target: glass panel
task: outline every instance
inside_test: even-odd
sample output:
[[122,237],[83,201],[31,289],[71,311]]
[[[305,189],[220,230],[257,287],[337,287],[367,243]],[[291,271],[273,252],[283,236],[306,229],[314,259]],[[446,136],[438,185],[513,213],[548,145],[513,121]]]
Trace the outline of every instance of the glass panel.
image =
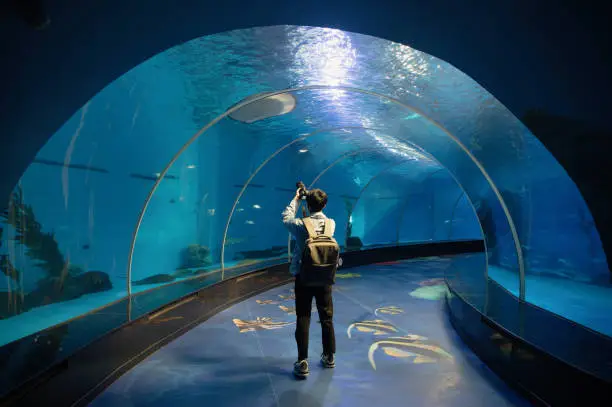
[[[353,139],[360,136],[362,129],[342,127],[327,131],[323,129],[289,140],[282,148],[270,152],[267,162],[253,178],[242,196],[237,203],[228,232],[225,251],[225,259],[226,267],[234,263],[238,265],[265,260],[287,261],[288,249],[288,233],[281,221],[281,213],[294,197],[296,189],[296,182],[301,180],[308,185],[317,175],[337,157],[327,158],[327,146],[331,143],[337,143],[336,149],[349,151],[354,146]],[[337,191],[327,191],[330,201],[340,198]],[[302,217],[301,209],[296,216]],[[341,235],[344,231],[337,230]]]
[[461,191],[459,195],[452,205],[451,220],[448,224],[448,240],[482,239],[482,231],[477,218],[474,213],[474,209],[463,191]]
[[[515,206],[514,211],[522,213],[522,222],[517,222],[517,227],[522,238],[523,250],[528,270],[526,277],[526,300],[538,306],[612,337],[612,324],[608,316],[612,307],[612,292],[610,288],[610,274],[605,270],[606,259],[596,238],[596,226],[586,205],[572,190],[559,179],[551,179],[543,182],[526,197],[518,196],[510,202]],[[594,268],[590,270],[583,269],[587,263]],[[559,253],[559,247],[565,248],[565,253]],[[562,228],[567,232],[557,234]]]
[[399,236],[398,242],[401,244],[406,244],[424,242],[431,240],[435,231],[434,227],[433,196],[434,198],[432,186],[429,182],[416,182],[406,190],[409,191],[404,194],[400,207],[397,219],[398,236]]
[[[446,173],[439,173],[431,180],[435,187],[433,197],[434,214],[435,219],[434,223],[435,227],[433,240],[437,241],[448,240],[470,240],[474,239],[479,240],[483,238],[477,218],[463,191],[451,177]],[[455,215],[459,216],[456,221],[452,221]],[[454,234],[453,238],[449,238],[449,232]]]
[[[455,292],[459,296],[468,303],[478,309],[482,314],[488,314],[487,299],[487,286],[489,281],[486,271],[486,253],[472,253],[454,256],[450,266],[445,269],[445,278],[447,283]],[[492,314],[496,316],[496,322],[501,322],[499,316],[495,313]],[[508,291],[504,291],[509,297]]]
[[415,185],[420,186],[429,175],[441,169],[426,157],[422,157],[423,161],[408,159],[383,170],[375,175],[369,184],[362,190],[360,198],[354,210],[354,222],[358,223],[362,220],[357,217],[363,217],[364,229],[359,237],[363,242],[365,247],[370,248],[383,246],[396,245],[401,231],[398,220],[402,220],[402,213],[406,208],[407,195],[413,190]]
[[[345,250],[349,251],[363,248],[361,237],[366,226],[366,218],[359,206],[355,207],[360,191],[369,181],[373,176],[391,165],[398,164],[400,159],[391,157],[383,157],[377,150],[359,149],[338,158],[319,174],[316,182],[311,183],[314,187],[329,191],[333,191],[335,199],[330,198],[325,211],[326,215],[334,219],[336,223],[336,237],[340,244],[346,244]],[[356,207],[357,211],[350,212]]]

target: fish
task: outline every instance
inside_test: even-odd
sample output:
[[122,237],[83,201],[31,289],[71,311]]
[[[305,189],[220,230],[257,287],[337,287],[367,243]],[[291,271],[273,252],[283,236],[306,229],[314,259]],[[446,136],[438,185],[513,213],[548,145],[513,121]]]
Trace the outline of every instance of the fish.
[[336,278],[344,279],[357,278],[361,277],[361,274],[353,273],[340,273],[342,274],[337,273],[336,276]]
[[279,308],[283,311],[291,315],[295,315],[295,307],[289,307],[281,305],[279,305]]
[[386,307],[381,307],[376,309],[375,311],[375,315],[378,315],[379,313],[393,315],[398,315],[404,312],[404,310],[396,306],[384,306]]
[[435,363],[442,360],[450,361],[454,360],[453,356],[436,344],[428,342],[428,338],[420,335],[409,334],[401,337],[391,337],[375,342],[370,346],[368,354],[368,359],[373,369],[378,370],[374,358],[375,353],[378,349],[382,349],[387,355],[396,358],[410,358],[412,363],[416,364]]
[[256,300],[256,304],[257,303],[261,305],[278,304],[278,302],[273,300]]
[[291,300],[295,300],[295,294],[291,294],[289,295],[279,295],[280,298],[285,301]]
[[351,332],[354,328],[361,332],[365,332],[372,333],[375,335],[382,335],[391,333],[398,332],[397,328],[388,322],[383,320],[365,320],[367,321],[356,322],[350,325],[347,330],[347,334],[350,339],[351,337]]
[[283,328],[293,324],[296,322],[274,321],[268,317],[258,317],[254,320],[244,320],[235,318],[232,320],[235,325],[239,330],[240,333],[249,332],[260,330],[271,330]]

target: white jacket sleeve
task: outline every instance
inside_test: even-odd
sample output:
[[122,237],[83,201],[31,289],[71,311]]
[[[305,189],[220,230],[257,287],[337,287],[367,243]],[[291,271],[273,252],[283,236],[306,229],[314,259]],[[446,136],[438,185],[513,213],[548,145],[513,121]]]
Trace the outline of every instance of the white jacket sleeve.
[[298,206],[298,199],[293,199],[285,209],[282,213],[282,221],[285,226],[292,235],[296,236],[298,228],[302,227],[302,220],[296,217]]

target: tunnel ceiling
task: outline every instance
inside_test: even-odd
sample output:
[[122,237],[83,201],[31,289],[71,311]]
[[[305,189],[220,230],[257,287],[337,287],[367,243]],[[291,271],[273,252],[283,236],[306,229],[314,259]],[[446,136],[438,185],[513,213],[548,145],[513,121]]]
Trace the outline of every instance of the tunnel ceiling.
[[[494,97],[464,73],[436,57],[387,40],[328,28],[276,26],[226,32],[196,39],[163,52],[135,68],[105,88],[73,116],[39,153],[37,159],[96,167],[113,174],[129,174],[157,180],[153,190],[134,189],[121,196],[122,201],[145,202],[149,204],[138,223],[138,210],[122,215],[139,226],[137,241],[153,243],[159,224],[147,230],[147,222],[164,213],[162,207],[154,208],[156,199],[166,199],[171,179],[189,181],[189,169],[210,160],[207,177],[229,180],[226,185],[216,185],[218,195],[226,195],[228,210],[237,197],[236,186],[245,187],[250,175],[254,185],[282,183],[273,187],[291,187],[297,178],[311,180],[344,155],[351,156],[333,169],[344,182],[327,186],[353,198],[367,181],[376,175],[391,191],[414,180],[423,180],[443,167],[462,187],[471,200],[495,209],[499,219],[496,243],[505,253],[507,266],[522,275],[532,267],[521,255],[524,250],[550,257],[563,256],[570,265],[592,261],[590,271],[594,276],[608,273],[596,229],[587,229],[580,238],[592,243],[596,254],[585,260],[581,254],[556,253],[554,247],[540,247],[532,240],[534,218],[550,219],[552,215],[586,219],[592,218],[572,180],[536,138]],[[574,206],[553,208],[532,197],[549,195],[552,187],[560,197],[554,202],[571,201]],[[551,221],[545,227],[563,235],[565,225]],[[227,160],[238,170],[220,169],[221,160]],[[278,168],[278,162],[290,162],[289,168]],[[119,155],[131,160],[108,159]],[[65,195],[68,188],[64,179],[62,186]]]

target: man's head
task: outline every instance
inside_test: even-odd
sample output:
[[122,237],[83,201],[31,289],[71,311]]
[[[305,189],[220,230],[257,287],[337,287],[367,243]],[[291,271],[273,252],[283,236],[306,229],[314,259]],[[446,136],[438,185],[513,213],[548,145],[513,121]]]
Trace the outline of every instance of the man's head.
[[310,213],[320,212],[326,205],[328,200],[328,196],[323,190],[319,189],[312,189],[307,196],[306,200],[308,207]]

